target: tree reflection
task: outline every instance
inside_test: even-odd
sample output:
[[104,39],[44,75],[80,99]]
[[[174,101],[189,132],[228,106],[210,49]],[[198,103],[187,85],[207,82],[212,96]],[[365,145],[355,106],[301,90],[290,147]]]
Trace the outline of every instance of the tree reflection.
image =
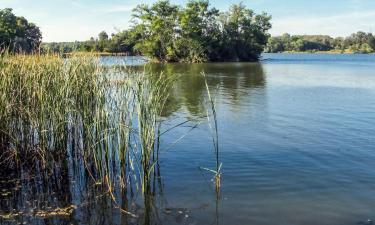
[[137,66],[133,69],[141,71],[146,68],[146,72],[151,72],[155,74],[162,72],[168,76],[177,76],[175,84],[169,91],[169,97],[166,103],[163,114],[164,118],[170,116],[174,113],[185,109],[189,112],[191,116],[199,117],[205,114],[204,98],[206,91],[204,80],[202,74],[204,71],[210,89],[215,90],[217,87],[219,92],[212,91],[213,96],[219,100],[226,100],[233,109],[239,109],[243,103],[252,99],[251,90],[265,88],[266,82],[264,71],[261,63],[215,63],[193,64],[183,64],[177,63],[175,64],[148,64],[145,66]]
[[[184,209],[165,208],[160,167],[157,158],[153,178],[147,186],[152,187],[142,196],[139,192],[137,177],[129,176],[127,185],[125,189],[118,183],[114,183],[110,194],[107,188],[90,179],[89,168],[85,168],[86,163],[80,154],[74,151],[73,144],[80,144],[79,140],[84,139],[79,132],[73,136],[77,139],[69,136],[67,146],[67,161],[61,162],[56,162],[56,168],[49,174],[42,174],[36,177],[24,171],[14,176],[19,178],[12,182],[8,182],[8,177],[0,180],[0,190],[5,190],[0,201],[0,214],[7,217],[6,221],[0,217],[0,224],[13,224],[26,222],[28,224],[72,224],[100,224],[162,224],[171,217],[175,217],[177,221],[181,221],[181,217],[186,215]],[[155,73],[163,71],[166,76],[178,76],[173,86],[169,90],[169,96],[162,115],[165,119],[178,112],[187,111],[192,117],[200,117],[206,114],[204,102],[206,91],[204,78],[201,73],[206,73],[207,82],[211,90],[218,90],[212,92],[213,97],[217,99],[219,103],[225,101],[227,105],[233,109],[241,109],[244,103],[256,98],[252,91],[258,89],[265,89],[266,81],[262,65],[257,63],[223,63],[219,64],[151,64],[146,66],[146,70]],[[218,192],[216,196],[215,224],[219,224],[219,211],[220,197]],[[121,169],[114,166],[111,170],[114,177],[121,174]],[[137,217],[124,213],[122,209],[134,213]],[[132,68],[136,70],[143,70],[144,66]],[[114,156],[114,161],[119,157]]]
[[179,76],[170,92],[169,98],[165,110],[165,117],[177,111],[185,109],[193,116],[201,116],[205,114],[204,97],[206,94],[206,89],[202,72],[206,73],[207,82],[210,88],[217,91],[213,91],[213,96],[218,100],[225,100],[233,109],[237,109],[241,107],[242,103],[250,100],[255,97],[251,95],[251,91],[255,89],[260,89],[265,88],[266,84],[265,76],[262,64],[258,63],[208,63],[204,64],[152,64],[147,66],[154,73],[158,73],[162,72],[170,76],[175,75]]

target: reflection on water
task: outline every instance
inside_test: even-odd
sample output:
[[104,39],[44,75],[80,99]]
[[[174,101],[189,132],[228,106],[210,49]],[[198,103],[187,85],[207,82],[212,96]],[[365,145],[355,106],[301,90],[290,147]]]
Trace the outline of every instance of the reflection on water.
[[[25,170],[13,175],[2,173],[0,184],[0,224],[16,224],[25,222],[29,224],[262,224],[321,224],[325,225],[360,224],[370,224],[375,218],[375,136],[375,127],[371,125],[375,119],[375,63],[375,56],[348,55],[344,56],[324,56],[324,60],[318,60],[316,55],[304,55],[301,61],[298,56],[271,55],[263,57],[269,59],[262,63],[169,64],[146,65],[146,69],[155,72],[164,71],[166,75],[178,74],[179,78],[170,92],[164,114],[165,120],[162,124],[162,130],[167,130],[173,125],[188,118],[190,122],[169,133],[160,143],[160,156],[151,193],[143,198],[136,188],[121,189],[116,184],[111,192],[92,181],[85,171],[81,158],[70,150],[67,164],[33,177]],[[208,127],[204,122],[206,89],[201,72],[205,72],[209,86],[217,103],[219,122],[221,157],[223,164],[222,189],[219,198],[212,187],[211,176],[197,169],[201,166],[212,168],[215,163]],[[120,209],[125,209],[137,215],[133,217]],[[118,64],[112,58],[104,62]],[[198,123],[197,129],[190,130]],[[144,69],[140,66],[134,69]]]
[[146,66],[147,70],[152,71],[156,73],[160,71],[169,75],[178,75],[179,77],[175,84],[174,88],[171,92],[165,114],[170,115],[183,109],[187,110],[191,116],[200,116],[206,113],[204,105],[204,97],[206,93],[204,78],[202,74],[204,71],[209,87],[219,96],[223,95],[230,106],[232,110],[240,110],[242,103],[252,98],[251,93],[253,89],[263,89],[266,84],[262,65],[258,63],[212,63],[208,64],[154,64]]

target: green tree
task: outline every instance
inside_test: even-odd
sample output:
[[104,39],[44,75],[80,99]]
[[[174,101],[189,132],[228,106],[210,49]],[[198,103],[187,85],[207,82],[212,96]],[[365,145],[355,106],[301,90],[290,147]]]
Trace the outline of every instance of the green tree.
[[152,58],[162,62],[167,61],[175,61],[179,60],[175,56],[174,47],[174,43],[177,38],[177,18],[179,10],[177,6],[172,4],[168,1],[162,0],[164,1],[159,1],[150,7],[147,5],[138,5],[133,11],[133,17],[135,25],[135,30],[140,30],[142,33],[142,39],[135,46],[135,48],[144,54]]
[[369,38],[368,43],[370,47],[371,47],[374,52],[375,50],[375,38],[371,33],[371,36]]
[[96,51],[103,52],[107,52],[108,50],[109,40],[108,42],[109,38],[108,34],[104,31],[103,31],[99,33],[98,36],[97,48]]
[[283,51],[323,51],[338,50],[342,52],[366,53],[370,53],[375,51],[375,39],[373,35],[374,34],[362,32],[357,32],[345,38],[339,37],[335,38],[325,35],[296,35],[292,36],[288,34],[283,35],[278,37],[271,37],[267,45],[266,52],[279,52],[283,45]]
[[281,38],[282,37],[273,37],[269,38],[267,46],[265,50],[266,52],[271,53],[276,53],[285,51],[285,47],[283,42]]
[[367,43],[365,43],[361,45],[359,51],[360,53],[364,53],[365,54],[373,52],[373,48]]
[[241,4],[232,5],[228,13],[223,13],[221,17],[221,26],[223,27],[222,48],[224,52],[221,55],[221,60],[251,61],[258,60],[266,45],[269,37],[267,32],[271,27],[271,22],[270,24],[271,17],[264,13],[257,16],[252,10],[248,9],[241,3]]
[[13,14],[12,9],[7,8],[0,11],[0,48],[7,48],[13,51],[24,52],[29,53],[38,49],[41,43],[42,36],[40,31],[38,27],[34,24],[29,22],[23,17],[18,17]]
[[251,61],[258,60],[267,43],[269,36],[268,31],[271,27],[270,21],[271,17],[264,13],[256,14],[242,4],[233,5],[228,12],[220,13],[217,9],[210,7],[209,0],[189,0],[183,8],[172,4],[167,0],[160,0],[152,5],[140,4],[133,11],[131,28],[109,36],[104,31],[99,34],[97,39],[92,38],[84,42],[52,44],[44,44],[45,49],[51,49],[63,52],[78,51],[93,51],[117,53],[122,52],[133,54],[141,54],[160,62],[186,62],[193,63],[209,61]]
[[180,32],[182,39],[178,42],[181,44],[176,46],[179,52],[185,52],[179,55],[180,58],[186,58],[186,61],[194,62],[205,61],[208,59],[213,59],[217,58],[217,49],[220,48],[220,29],[217,21],[219,14],[219,9],[211,8],[208,0],[191,0],[187,3],[185,8],[181,10],[179,17]]
[[107,33],[104,31],[103,31],[98,34],[99,42],[101,42],[108,41],[109,37]]
[[162,62],[171,61],[195,62],[212,61],[249,61],[258,60],[267,43],[269,36],[267,32],[271,27],[270,21],[271,17],[264,13],[259,15],[255,14],[252,10],[246,8],[243,4],[233,5],[227,13],[220,13],[214,8],[209,8],[209,1],[205,0],[190,0],[183,9],[171,4],[167,1],[163,0],[156,3],[151,6],[145,5],[138,5],[134,11],[133,18],[134,24],[133,29],[141,31],[140,37],[137,42],[135,48],[145,55]]
[[134,48],[136,44],[141,38],[141,34],[138,30],[133,28],[134,29],[125,30],[114,35],[112,37],[109,44],[109,48],[110,52],[117,53],[128,53],[133,55],[135,54],[139,54]]

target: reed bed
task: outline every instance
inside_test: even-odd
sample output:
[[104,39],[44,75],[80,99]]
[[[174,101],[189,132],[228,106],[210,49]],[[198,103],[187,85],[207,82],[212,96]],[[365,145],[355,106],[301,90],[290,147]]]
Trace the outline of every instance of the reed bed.
[[[132,216],[137,216],[122,207],[120,190],[126,194],[128,189],[132,196],[135,191],[143,193],[145,209],[151,208],[156,187],[161,185],[159,167],[159,156],[160,140],[162,135],[186,122],[174,126],[166,131],[161,131],[161,124],[164,108],[175,79],[174,76],[130,69],[125,66],[104,66],[97,56],[84,55],[72,55],[68,58],[63,58],[57,55],[20,55],[0,54],[0,157],[1,173],[25,171],[39,176],[45,176],[46,180],[57,171],[66,171],[71,179],[91,179],[92,182],[80,182],[103,187],[122,213]],[[218,194],[221,183],[221,164],[219,160],[219,142],[215,102],[206,83],[207,93],[207,117],[212,133],[212,139],[215,151],[216,169],[205,169],[215,174],[216,190]]]
[[28,164],[45,168],[47,164],[65,155],[68,124],[79,117],[85,120],[93,120],[96,109],[100,108],[103,100],[100,95],[105,82],[104,78],[97,76],[102,70],[92,58],[73,58],[68,61],[56,56],[46,56],[36,55],[32,56],[22,55],[12,56],[3,54],[0,64],[0,112],[1,122],[0,126],[2,151],[2,162],[14,168]]
[[135,180],[140,184],[143,193],[151,189],[151,181],[157,160],[155,143],[160,134],[158,122],[168,95],[168,90],[172,84],[172,79],[166,77],[162,74],[149,74],[138,72],[133,72],[123,67],[107,67],[100,64],[98,57],[88,56],[71,56],[68,60],[55,55],[10,55],[2,54],[0,63],[0,164],[8,170],[16,171],[25,168],[36,171],[45,170],[51,170],[57,165],[73,169],[79,168],[96,182],[107,186],[110,193],[115,184],[125,188],[129,186],[129,180]]

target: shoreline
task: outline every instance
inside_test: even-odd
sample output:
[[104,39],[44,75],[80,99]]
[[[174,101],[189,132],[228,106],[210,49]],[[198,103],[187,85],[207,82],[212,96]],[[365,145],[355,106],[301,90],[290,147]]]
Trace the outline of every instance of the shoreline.
[[351,52],[345,51],[347,52],[335,51],[301,51],[302,52],[296,51],[286,51],[282,52],[274,52],[276,53],[269,52],[265,52],[261,54],[319,54],[340,55],[345,55],[343,54],[352,55],[374,55],[375,53],[375,52],[371,53],[367,53]]

